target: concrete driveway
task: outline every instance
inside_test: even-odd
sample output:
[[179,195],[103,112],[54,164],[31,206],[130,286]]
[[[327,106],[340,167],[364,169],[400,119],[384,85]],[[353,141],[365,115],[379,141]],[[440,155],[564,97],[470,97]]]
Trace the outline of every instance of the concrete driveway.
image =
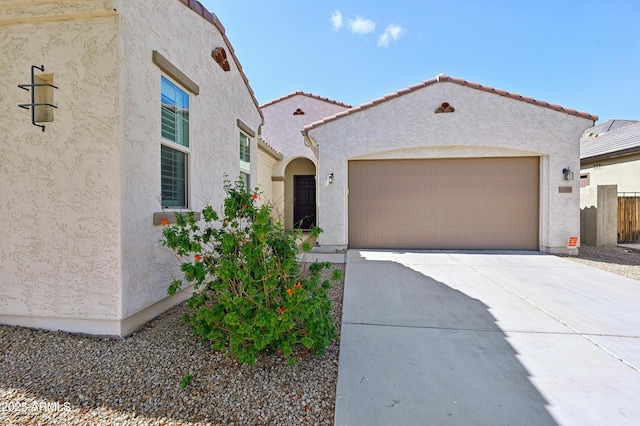
[[347,254],[335,420],[335,425],[545,425],[607,425],[638,424],[640,419],[640,282],[595,269],[564,259],[535,252],[403,252],[350,250]]

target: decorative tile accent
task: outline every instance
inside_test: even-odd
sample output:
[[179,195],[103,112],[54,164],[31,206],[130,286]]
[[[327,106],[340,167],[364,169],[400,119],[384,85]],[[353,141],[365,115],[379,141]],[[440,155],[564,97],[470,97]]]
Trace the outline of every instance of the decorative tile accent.
[[221,68],[226,72],[230,71],[230,65],[227,59],[227,55],[225,49],[222,47],[217,47],[212,51],[211,55],[212,57]]
[[452,106],[447,102],[443,102],[435,111],[435,113],[450,113],[455,112],[455,108]]
[[[359,106],[353,107],[345,111],[312,123],[304,127],[304,131],[308,131],[314,128],[343,117],[374,106],[387,101],[423,88],[429,86],[440,83],[451,83],[472,88],[478,90],[521,101],[546,108],[552,109],[564,113],[582,118],[593,120],[594,122],[598,120],[598,116],[557,105],[512,93],[499,89],[474,83],[458,78],[451,77],[444,74],[440,74],[434,78],[408,87],[366,103]],[[278,100],[272,102],[277,102]]]

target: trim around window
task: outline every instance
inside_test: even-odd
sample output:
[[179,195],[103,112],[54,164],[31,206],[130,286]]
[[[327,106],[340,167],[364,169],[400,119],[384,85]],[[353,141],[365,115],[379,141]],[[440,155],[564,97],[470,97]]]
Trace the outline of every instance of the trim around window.
[[153,63],[157,65],[161,70],[189,91],[195,95],[199,95],[199,86],[185,74],[181,71],[167,59],[158,52],[154,50],[152,53],[152,57]]
[[237,125],[240,130],[245,133],[250,137],[252,138],[256,136],[255,132],[245,123],[241,120],[237,118]]

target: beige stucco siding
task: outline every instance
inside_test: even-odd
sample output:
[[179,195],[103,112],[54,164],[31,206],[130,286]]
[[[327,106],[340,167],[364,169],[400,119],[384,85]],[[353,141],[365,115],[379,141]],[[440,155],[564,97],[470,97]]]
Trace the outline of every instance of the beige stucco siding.
[[[262,120],[259,109],[234,60],[226,73],[211,57],[212,50],[219,46],[231,51],[219,29],[178,0],[80,0],[0,2],[0,49],[3,53],[3,78],[0,82],[0,211],[7,220],[7,231],[0,248],[0,323],[4,323],[97,334],[125,335],[172,304],[188,296],[188,291],[171,299],[165,292],[172,279],[181,276],[176,259],[160,245],[161,227],[153,225],[153,213],[161,211],[160,142],[160,81],[164,71],[151,59],[155,50],[199,86],[198,95],[190,95],[189,209],[200,210],[208,203],[219,209],[224,198],[223,185],[224,175],[235,181],[239,173],[239,120],[257,135]],[[53,73],[55,113],[53,122],[47,123],[45,132],[30,124],[30,114],[16,105],[29,102],[29,94],[16,86],[29,82],[31,65],[45,65],[45,73]],[[257,139],[252,137],[251,186],[257,183]]]
[[[3,56],[0,90],[0,214],[6,220],[0,246],[0,323],[55,327],[80,318],[87,324],[96,323],[93,332],[109,334],[110,330],[99,325],[121,317],[120,298],[121,272],[120,151],[118,129],[120,124],[119,87],[119,52],[118,17],[106,1],[70,1],[51,4],[20,1],[0,4],[0,50]],[[16,106],[30,101],[30,94],[16,86],[30,82],[31,65],[44,65],[46,74],[51,74],[58,89],[54,91],[54,121],[47,123],[45,132],[31,124],[30,112]],[[76,323],[69,326],[70,331],[80,331]]]
[[271,147],[267,146],[262,142],[260,142],[258,148],[258,163],[257,186],[262,193],[260,201],[274,204],[282,201],[274,198],[273,184],[272,179],[272,171],[276,164],[282,159],[282,155],[274,151]]
[[[262,108],[265,120],[262,136],[263,140],[275,147],[283,156],[283,160],[273,169],[273,176],[284,176],[284,172],[287,165],[294,158],[304,157],[315,161],[315,156],[310,148],[305,146],[301,131],[305,125],[345,110],[347,107],[300,94],[287,98]],[[305,115],[292,115],[298,109],[304,111]]]
[[617,185],[619,192],[631,192],[640,193],[640,154],[636,154],[617,158],[597,161],[593,163],[587,163],[582,165],[581,174],[589,174],[589,185],[582,189],[581,207],[588,207],[596,205],[596,189],[598,185]]
[[[122,17],[122,73],[123,89],[121,98],[123,123],[121,131],[122,145],[123,240],[122,247],[123,269],[123,316],[127,317],[166,297],[166,290],[173,277],[180,276],[175,257],[158,244],[162,227],[154,227],[151,221],[152,213],[160,210],[160,82],[163,72],[152,60],[152,51],[157,51],[199,86],[199,95],[190,94],[189,207],[194,210],[200,210],[209,203],[219,210],[224,197],[223,182],[225,174],[234,182],[239,174],[239,119],[257,134],[262,118],[234,62],[230,61],[231,71],[225,72],[211,57],[212,50],[221,46],[229,52],[221,34],[213,25],[176,0],[136,1],[123,0],[115,2]],[[251,186],[257,185],[257,165],[258,153],[257,136],[252,138],[251,155]]]
[[[281,152],[283,159],[271,167],[271,175],[274,179],[271,186],[271,199],[273,203],[275,214],[284,224],[286,229],[293,229],[293,183],[295,174],[316,174],[313,165],[316,161],[315,155],[311,149],[305,145],[301,132],[304,126],[312,122],[345,110],[346,106],[330,101],[322,100],[315,96],[297,92],[293,95],[266,105],[262,109],[265,121],[262,133],[262,139]],[[304,115],[292,115],[298,109],[304,112]],[[305,158],[311,163],[304,163]]]
[[[373,107],[311,129],[308,134],[319,144],[318,175],[321,179],[330,173],[334,173],[334,185],[319,186],[319,224],[325,231],[318,240],[321,245],[343,247],[347,245],[348,226],[347,163],[350,159],[483,157],[488,156],[540,156],[540,249],[544,251],[563,251],[569,235],[579,235],[579,180],[563,181],[562,168],[569,166],[572,170],[579,171],[579,138],[583,130],[593,124],[589,120],[451,83],[438,83],[385,102]],[[455,109],[454,113],[434,114],[435,109],[444,102],[449,102]],[[573,193],[559,193],[559,186],[570,186]]]

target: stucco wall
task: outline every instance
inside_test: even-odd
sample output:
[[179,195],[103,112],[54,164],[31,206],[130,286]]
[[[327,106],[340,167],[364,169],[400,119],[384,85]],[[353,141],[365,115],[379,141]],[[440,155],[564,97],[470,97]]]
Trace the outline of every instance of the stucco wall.
[[[594,187],[594,192],[597,185],[618,185],[618,192],[635,192],[640,193],[640,154],[636,154],[607,160],[603,160],[593,163],[587,163],[582,166],[581,170],[581,174],[589,174],[589,187]],[[586,198],[581,201],[581,206],[595,205],[595,197],[591,198]]]
[[[310,159],[314,164],[316,160],[315,154],[309,147],[305,146],[301,131],[305,125],[345,110],[345,106],[323,100],[304,94],[294,94],[294,95],[267,105],[262,108],[265,120],[261,138],[283,155],[283,159],[272,167],[271,176],[276,179],[272,184],[272,198],[275,213],[284,224],[286,229],[293,229],[293,174],[315,174],[315,170],[310,170],[308,166],[300,171],[296,171],[298,166],[291,165],[292,161],[298,161],[302,158]],[[292,115],[298,109],[304,111],[305,115]]]
[[598,185],[585,188],[581,188],[581,204],[583,199],[593,197],[595,199],[592,205],[581,206],[580,234],[581,244],[595,246],[613,246],[617,244],[618,218],[618,204],[617,189],[616,185]]
[[[283,155],[283,159],[273,171],[273,176],[284,176],[285,169],[292,158],[304,157],[315,160],[315,156],[310,148],[305,146],[301,131],[305,125],[345,110],[346,107],[305,95],[299,94],[287,98],[262,108],[265,119],[262,135],[263,140],[267,142]],[[292,115],[298,108],[306,113],[303,115]]]
[[264,144],[259,144],[258,149],[258,160],[257,185],[262,194],[261,193],[260,203],[268,202],[272,204],[277,203],[282,201],[274,197],[272,178],[272,170],[281,159],[276,157],[271,149],[267,147],[264,147]]
[[[175,257],[160,245],[161,227],[152,224],[152,213],[161,211],[160,146],[160,69],[152,60],[152,52],[156,50],[199,85],[199,95],[190,98],[189,208],[199,210],[209,203],[218,209],[222,206],[224,174],[235,181],[239,173],[239,119],[257,134],[263,118],[218,29],[178,0],[68,0],[46,2],[18,1],[0,9],[0,49],[3,53],[3,77],[0,81],[0,165],[0,211],[8,221],[0,250],[0,322],[4,323],[97,334],[125,335],[189,293],[167,299],[166,290],[172,279],[181,275]],[[47,124],[45,133],[30,124],[30,112],[17,108],[18,103],[27,103],[30,95],[16,86],[30,81],[30,65],[44,65],[60,89],[54,90],[55,120]],[[221,46],[227,50],[232,70],[225,72],[211,57],[212,49]],[[257,139],[252,137],[251,187],[257,183]]]
[[[120,296],[121,272],[120,245],[120,146],[118,138],[119,116],[119,52],[118,17],[107,1],[79,0],[45,4],[29,1],[13,2],[0,9],[0,51],[2,55],[2,76],[0,84],[0,214],[5,219],[0,246],[0,322],[34,327],[57,328],[101,334],[113,334],[107,324],[121,317]],[[53,73],[54,95],[54,121],[46,124],[45,132],[31,124],[30,112],[16,105],[30,102],[30,94],[16,86],[30,82],[31,65],[44,65],[46,74]]]
[[[199,86],[199,95],[190,94],[190,148],[189,167],[190,189],[189,204],[191,209],[200,210],[208,203],[219,211],[224,197],[223,187],[224,175],[235,181],[239,174],[239,131],[237,120],[241,120],[257,135],[262,119],[219,31],[210,23],[176,0],[118,0],[117,8],[122,17],[122,99],[123,123],[121,131],[122,149],[123,238],[122,243],[123,273],[123,316],[127,317],[166,297],[166,290],[172,279],[179,276],[176,258],[158,244],[162,228],[152,225],[152,213],[160,211],[160,81],[163,73],[152,61],[152,51],[156,50]],[[221,46],[227,51],[231,71],[225,72],[211,57],[212,50]],[[251,140],[251,188],[257,184],[257,136]]]
[[[352,159],[379,158],[429,158],[533,155],[540,157],[540,250],[545,251],[565,251],[569,235],[579,235],[579,179],[564,182],[562,169],[568,166],[573,170],[579,170],[579,139],[582,131],[594,123],[589,120],[451,83],[441,82],[309,130],[309,135],[319,144],[318,177],[334,173],[334,185],[319,186],[319,224],[325,231],[319,238],[320,245],[342,247],[347,246],[347,160]],[[454,113],[434,114],[434,110],[444,102],[448,102],[456,108]],[[572,193],[559,193],[559,186],[571,186]]]

